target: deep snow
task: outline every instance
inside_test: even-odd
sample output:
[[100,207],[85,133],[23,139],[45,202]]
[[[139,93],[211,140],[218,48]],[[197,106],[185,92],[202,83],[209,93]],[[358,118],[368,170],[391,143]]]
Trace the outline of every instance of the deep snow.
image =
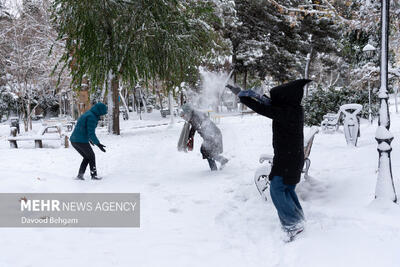
[[[6,138],[9,126],[0,124],[0,192],[141,192],[141,227],[137,229],[105,228],[0,228],[0,267],[41,266],[228,266],[335,267],[342,266],[383,267],[400,267],[400,207],[396,204],[374,201],[378,156],[375,139],[376,123],[372,126],[364,121],[361,126],[361,135],[357,148],[347,147],[343,133],[316,135],[310,157],[312,162],[309,174],[313,177],[307,182],[303,181],[297,188],[307,220],[307,228],[303,235],[294,242],[286,244],[281,241],[281,232],[277,215],[270,201],[265,203],[260,197],[253,182],[254,171],[259,166],[258,157],[264,153],[272,153],[271,140],[271,120],[255,115],[223,117],[218,125],[223,133],[225,155],[231,159],[224,170],[212,173],[208,169],[207,161],[202,160],[199,150],[201,138],[196,134],[194,151],[189,153],[178,152],[176,148],[182,123],[177,123],[172,127],[165,125],[146,129],[137,126],[167,123],[169,119],[154,119],[159,114],[147,115],[144,121],[122,121],[122,136],[108,136],[105,129],[97,129],[99,140],[108,147],[105,154],[95,148],[99,174],[105,178],[101,181],[79,181],[71,179],[76,175],[81,159],[73,148],[65,149],[59,146],[58,142],[45,142],[45,149],[34,149],[33,142],[21,142],[21,149],[10,149]],[[392,125],[391,130],[394,135],[392,159],[393,173],[399,190],[398,178],[400,174],[400,115],[392,113]]]

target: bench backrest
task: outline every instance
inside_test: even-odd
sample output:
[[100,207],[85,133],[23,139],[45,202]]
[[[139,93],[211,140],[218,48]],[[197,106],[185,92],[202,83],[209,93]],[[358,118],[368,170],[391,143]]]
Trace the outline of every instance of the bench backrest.
[[39,129],[38,134],[39,135],[43,135],[50,129],[56,129],[57,132],[60,136],[60,138],[62,134],[62,130],[61,125],[57,125],[53,124],[55,125],[49,125],[43,126]]
[[327,113],[327,114],[323,116],[324,120],[326,120],[327,124],[331,125],[335,125],[338,124],[341,114],[341,110],[339,109],[340,110],[336,113]]
[[319,131],[317,127],[312,127],[310,130],[309,134],[304,138],[304,157],[305,159],[309,157],[311,150],[313,142],[315,136],[318,132]]

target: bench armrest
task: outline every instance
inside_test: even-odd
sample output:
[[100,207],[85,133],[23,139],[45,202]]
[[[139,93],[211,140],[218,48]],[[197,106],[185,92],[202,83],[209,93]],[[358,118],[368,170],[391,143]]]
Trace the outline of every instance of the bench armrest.
[[273,157],[273,155],[269,154],[261,154],[259,160],[260,163],[263,163],[265,161],[272,161]]

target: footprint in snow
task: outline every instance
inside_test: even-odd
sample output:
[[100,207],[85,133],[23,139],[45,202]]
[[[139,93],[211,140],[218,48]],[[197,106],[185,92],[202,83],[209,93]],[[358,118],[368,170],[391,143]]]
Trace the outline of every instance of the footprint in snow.
[[179,209],[175,208],[171,208],[170,210],[169,208],[169,212],[177,214],[177,213],[181,213],[182,211]]
[[207,200],[193,200],[193,203],[196,204],[205,204],[211,202]]
[[244,195],[236,195],[235,194],[234,199],[242,202],[247,202],[249,199],[249,197]]

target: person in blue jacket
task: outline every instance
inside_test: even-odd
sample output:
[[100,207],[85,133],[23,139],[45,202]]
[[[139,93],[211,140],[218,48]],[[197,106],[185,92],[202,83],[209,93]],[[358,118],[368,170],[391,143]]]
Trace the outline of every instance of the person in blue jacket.
[[96,135],[95,132],[100,116],[107,114],[107,106],[104,104],[99,102],[93,106],[90,110],[81,115],[78,120],[70,139],[72,145],[78,152],[83,158],[82,162],[80,166],[78,175],[76,179],[84,180],[84,174],[88,164],[90,169],[91,178],[95,180],[100,180],[101,178],[97,176],[97,172],[94,152],[89,144],[98,146],[101,151],[106,152],[105,146],[101,144]]

